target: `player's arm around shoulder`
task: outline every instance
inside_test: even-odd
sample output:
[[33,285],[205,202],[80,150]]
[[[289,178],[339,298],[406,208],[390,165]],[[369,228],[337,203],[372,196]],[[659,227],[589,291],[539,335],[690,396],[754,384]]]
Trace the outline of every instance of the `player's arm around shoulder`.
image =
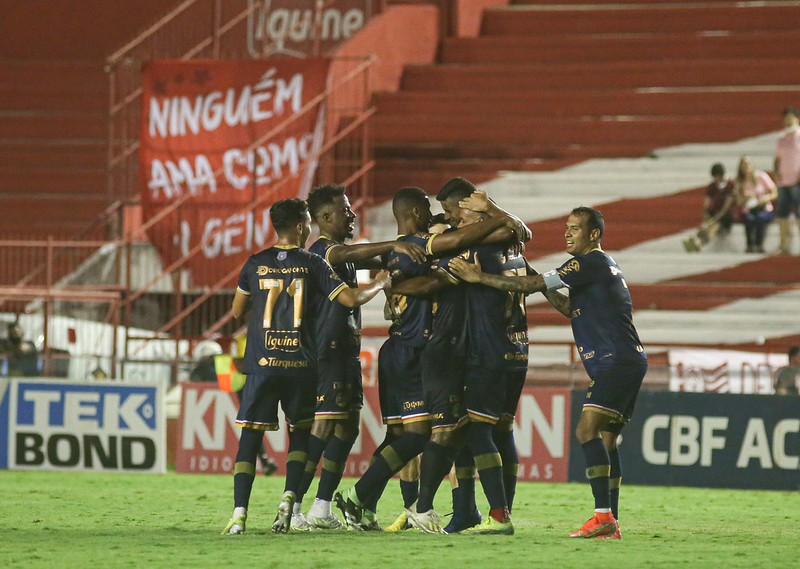
[[392,251],[408,255],[414,262],[421,263],[426,260],[426,251],[417,244],[398,240],[373,243],[345,244],[336,244],[329,248],[326,258],[332,266],[336,266],[351,262],[355,263],[361,268],[381,268],[384,264],[381,258]]
[[382,290],[388,289],[391,285],[391,280],[390,273],[385,270],[381,270],[372,281],[361,287],[342,287],[336,295],[335,300],[348,307],[353,308],[364,304],[376,296]]

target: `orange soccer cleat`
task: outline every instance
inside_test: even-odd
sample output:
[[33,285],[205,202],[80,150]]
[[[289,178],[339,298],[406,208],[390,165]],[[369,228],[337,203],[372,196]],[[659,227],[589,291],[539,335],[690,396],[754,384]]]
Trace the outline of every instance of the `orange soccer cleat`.
[[618,527],[612,513],[597,513],[591,518],[578,530],[574,531],[569,534],[570,537],[587,538],[592,538],[611,537],[618,532]]

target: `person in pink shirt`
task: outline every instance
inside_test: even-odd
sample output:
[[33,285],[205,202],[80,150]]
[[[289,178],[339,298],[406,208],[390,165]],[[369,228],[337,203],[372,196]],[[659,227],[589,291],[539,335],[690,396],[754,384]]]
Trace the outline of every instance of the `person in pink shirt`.
[[775,153],[774,172],[775,180],[778,186],[778,195],[775,214],[779,221],[780,235],[779,253],[784,254],[790,254],[791,244],[791,233],[790,216],[794,214],[800,231],[800,120],[800,113],[797,108],[790,107],[785,109],[783,113],[785,130],[783,135],[778,140]]
[[750,157],[743,155],[739,164],[735,187],[736,204],[741,210],[746,233],[747,247],[747,253],[764,253],[763,243],[766,229],[774,216],[774,208],[772,203],[778,195],[776,185],[765,171],[756,170]]

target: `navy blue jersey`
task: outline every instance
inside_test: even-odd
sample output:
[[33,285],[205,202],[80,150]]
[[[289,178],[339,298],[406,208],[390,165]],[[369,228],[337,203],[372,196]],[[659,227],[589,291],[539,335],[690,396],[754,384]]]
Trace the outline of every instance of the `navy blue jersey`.
[[296,247],[285,247],[275,246],[250,256],[241,271],[237,289],[250,296],[251,302],[244,362],[248,374],[260,374],[275,372],[286,374],[312,374],[316,361],[316,320],[319,304],[324,301],[331,302],[347,285],[339,279],[328,264],[319,256]]
[[[527,337],[527,323],[524,306],[524,295],[520,293],[511,293],[483,285],[476,284],[467,286],[469,343],[471,358],[481,365],[493,367],[502,366],[510,369],[527,367],[528,342]],[[520,256],[510,253],[505,247],[497,245],[475,245],[463,255],[470,262],[479,261],[483,272],[501,275],[524,275],[526,270],[525,260]]]
[[640,357],[643,349],[632,319],[632,304],[628,288],[621,271],[613,259],[599,248],[588,253],[574,257],[557,269],[561,280],[569,288],[570,316],[575,342],[588,373],[591,377],[600,361],[606,358],[627,358]]
[[456,356],[465,356],[467,351],[466,300],[466,287],[460,285],[461,281],[450,272],[448,265],[450,260],[459,255],[456,253],[435,259],[432,264],[432,271],[443,273],[454,286],[448,286],[440,290],[437,294],[433,312],[432,332],[430,342],[438,343],[447,348],[449,354]]
[[[512,348],[504,357],[507,368],[511,370],[520,369],[527,369],[529,352],[528,325],[526,311],[526,294],[519,292],[508,292],[506,299],[506,333]],[[525,276],[527,272],[527,263],[522,255],[504,250],[501,268],[502,274],[508,276]]]
[[[388,298],[392,321],[389,331],[390,335],[404,342],[408,342],[410,346],[422,346],[427,342],[431,334],[432,320],[432,302],[429,298],[392,294]],[[406,278],[429,275],[431,270],[429,262],[417,263],[404,254],[391,251],[388,256],[387,268],[391,273],[399,272]],[[430,253],[430,243],[436,235],[424,233],[405,236],[399,236],[398,240],[417,244]]]
[[[324,300],[319,305],[317,341],[318,357],[321,359],[340,354],[347,356],[353,355],[357,356],[360,352],[361,322],[361,307],[349,308],[338,302],[331,302]],[[337,276],[350,287],[358,287],[356,264],[351,262],[338,265],[332,267]],[[329,251],[334,247],[340,244],[322,235],[308,250],[322,257],[330,264]]]

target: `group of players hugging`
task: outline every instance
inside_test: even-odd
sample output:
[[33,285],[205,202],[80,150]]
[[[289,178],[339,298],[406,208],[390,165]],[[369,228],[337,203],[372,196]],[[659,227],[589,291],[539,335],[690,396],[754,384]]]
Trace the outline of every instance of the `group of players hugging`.
[[[285,487],[272,528],[274,532],[347,529],[358,531],[382,530],[376,519],[377,504],[389,480],[400,471],[405,511],[384,531],[416,528],[426,533],[513,534],[512,512],[519,462],[513,434],[514,417],[529,366],[525,295],[541,291],[554,307],[570,319],[577,348],[591,380],[576,433],[584,453],[595,506],[594,515],[570,537],[620,539],[618,505],[621,471],[617,441],[622,426],[628,421],[648,363],[632,321],[630,295],[618,265],[599,247],[605,224],[599,210],[576,207],[565,221],[566,252],[572,257],[559,268],[539,275],[522,255],[531,230],[462,177],[447,181],[436,196],[445,214],[432,215],[429,198],[421,188],[403,187],[395,193],[392,204],[399,237],[391,242],[351,244],[356,218],[342,185],[323,185],[312,190],[306,201],[292,197],[272,204],[269,217],[279,239],[274,246],[250,256],[241,271],[231,313],[237,319],[249,311],[244,366],[247,375],[236,423],[242,429],[234,470],[234,512],[222,534],[244,533],[258,450],[265,430],[278,430],[278,404],[284,411],[288,433]],[[358,435],[363,395],[360,360],[360,306],[383,291],[391,329],[379,352],[378,377],[381,413],[388,430],[365,472],[351,488],[337,492],[350,450]],[[433,506],[434,495],[450,472],[454,515],[444,528]],[[316,497],[305,515],[301,504],[322,461]],[[489,505],[489,514],[481,516],[474,499],[476,474]],[[359,287],[356,275],[359,269],[378,269],[374,280]],[[319,229],[320,238],[305,250],[313,219]],[[568,297],[557,290],[568,287]],[[343,521],[332,510],[339,508]]]

